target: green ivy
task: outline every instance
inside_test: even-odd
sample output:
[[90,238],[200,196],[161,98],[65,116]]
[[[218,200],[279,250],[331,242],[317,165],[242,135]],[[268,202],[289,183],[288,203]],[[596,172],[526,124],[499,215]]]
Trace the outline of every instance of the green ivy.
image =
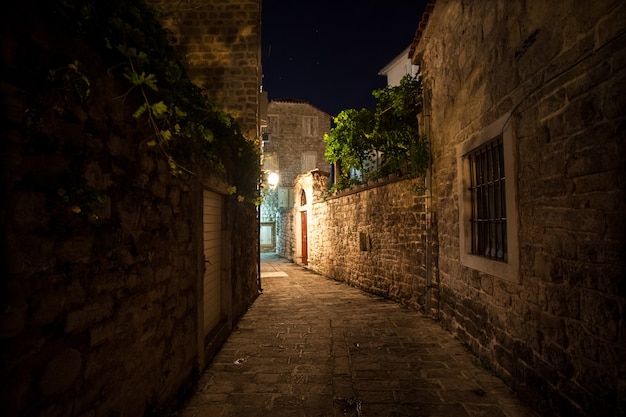
[[[116,100],[125,100],[133,96],[133,102],[140,103],[131,116],[137,120],[147,124],[154,133],[144,143],[161,153],[168,163],[173,176],[184,172],[195,174],[197,167],[226,177],[242,199],[258,203],[258,190],[261,179],[258,144],[245,138],[235,120],[215,105],[187,76],[184,65],[180,62],[169,42],[165,31],[155,16],[155,12],[140,0],[86,0],[82,1],[62,0],[52,0],[43,6],[49,8],[49,15],[60,28],[67,30],[99,52],[109,67],[110,75],[117,77],[128,85],[128,90]],[[57,76],[63,76],[76,86],[80,86],[83,74],[70,65],[65,72],[56,71]],[[89,82],[82,86],[88,91]]]
[[49,70],[48,78],[52,84],[54,84],[58,93],[64,98],[68,95],[75,94],[81,102],[85,102],[91,94],[91,83],[87,75],[83,72],[82,65],[79,60],[76,60],[65,67],[53,69]]

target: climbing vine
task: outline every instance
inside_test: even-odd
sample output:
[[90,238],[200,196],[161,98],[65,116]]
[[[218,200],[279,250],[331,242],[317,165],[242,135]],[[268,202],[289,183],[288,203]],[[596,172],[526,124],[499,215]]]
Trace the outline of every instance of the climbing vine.
[[80,102],[85,102],[91,94],[91,83],[87,75],[83,72],[82,65],[77,59],[74,62],[70,63],[65,67],[57,68],[49,70],[48,77],[51,83],[56,86],[57,92],[65,98],[69,95],[75,94],[79,98]]
[[[185,172],[195,175],[197,167],[226,176],[231,184],[230,191],[239,194],[240,199],[258,203],[258,186],[261,180],[261,170],[259,164],[258,144],[246,139],[235,120],[216,106],[200,89],[190,81],[183,66],[168,41],[166,33],[150,8],[142,0],[86,0],[79,2],[68,0],[53,0],[47,4],[53,19],[102,54],[102,58],[109,64],[109,75],[124,81],[128,86],[127,91],[115,99],[122,101],[132,99],[132,103],[139,103],[132,115],[134,119],[147,125],[154,134],[144,140],[145,145],[158,151],[166,159],[173,176]],[[78,75],[69,71],[69,75],[74,77]]]

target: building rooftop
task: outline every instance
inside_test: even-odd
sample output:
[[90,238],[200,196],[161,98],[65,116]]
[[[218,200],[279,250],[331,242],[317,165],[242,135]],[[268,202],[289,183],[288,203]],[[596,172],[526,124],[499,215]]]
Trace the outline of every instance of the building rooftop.
[[332,117],[330,114],[316,106],[306,101],[301,99],[289,98],[278,98],[270,100],[270,102],[285,103],[302,104],[306,104],[326,114],[330,117]]

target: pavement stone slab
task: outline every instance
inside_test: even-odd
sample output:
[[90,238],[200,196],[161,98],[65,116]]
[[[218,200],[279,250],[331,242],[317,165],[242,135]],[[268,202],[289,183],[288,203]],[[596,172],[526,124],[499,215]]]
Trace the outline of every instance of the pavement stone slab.
[[353,287],[322,276],[274,255],[262,255],[261,267],[263,292],[240,320],[226,342],[201,377],[195,393],[177,415],[184,417],[282,417],[366,417],[370,416],[537,417],[532,411],[519,401],[501,380],[480,366],[479,362],[451,335],[430,318],[380,297],[365,293]]

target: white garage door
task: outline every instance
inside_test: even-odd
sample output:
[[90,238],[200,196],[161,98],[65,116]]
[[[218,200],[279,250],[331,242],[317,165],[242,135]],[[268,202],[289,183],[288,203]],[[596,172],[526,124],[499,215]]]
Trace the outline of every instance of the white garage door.
[[204,258],[205,264],[203,297],[204,301],[204,324],[203,328],[205,337],[219,322],[221,314],[221,237],[222,211],[222,196],[205,189],[203,199],[203,224]]

